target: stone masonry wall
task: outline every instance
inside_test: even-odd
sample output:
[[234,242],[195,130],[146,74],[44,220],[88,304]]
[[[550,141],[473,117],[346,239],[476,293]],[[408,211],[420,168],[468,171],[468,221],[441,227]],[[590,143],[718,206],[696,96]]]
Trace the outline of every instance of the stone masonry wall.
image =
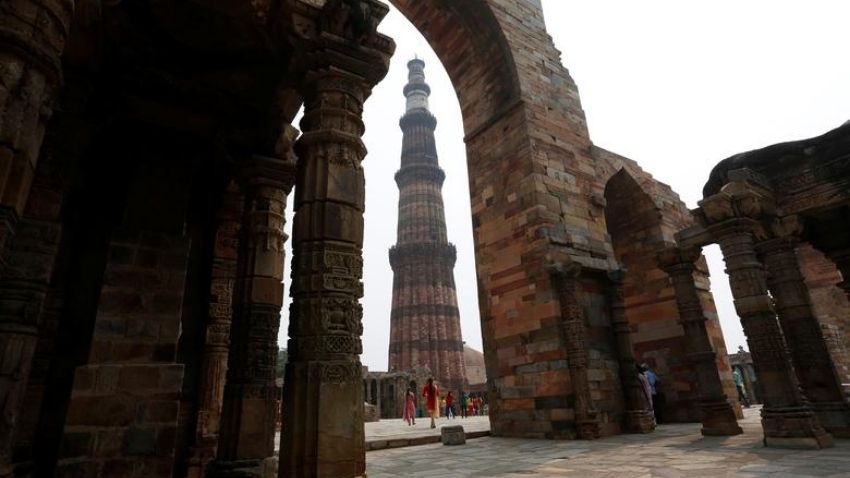
[[181,307],[188,247],[188,242],[181,237],[144,233],[118,234],[113,237],[88,364],[77,369],[67,419],[57,475],[61,477],[80,476],[171,477],[177,417],[184,367],[174,363],[179,332]]
[[834,263],[809,244],[802,244],[799,250],[799,258],[812,301],[814,312],[820,323],[822,331],[841,381],[845,389],[850,389],[850,304],[844,291],[837,286],[843,279]]
[[[558,263],[578,262],[588,271],[606,271],[618,267],[604,219],[603,187],[613,172],[598,155],[589,138],[577,88],[546,31],[540,2],[533,0],[487,0],[464,2],[395,0],[395,4],[409,17],[433,46],[458,90],[465,125],[480,306],[494,435],[553,437],[560,434],[552,424],[568,421],[571,410],[562,403],[572,392],[563,343],[557,332],[561,309],[546,267]],[[706,306],[724,380],[732,379],[716,320],[707,300]],[[663,235],[671,241],[688,211],[682,206],[669,210],[675,217],[662,219]],[[591,349],[611,339],[591,338]],[[664,299],[676,309],[671,288]],[[666,320],[673,328],[678,317],[673,313]],[[679,201],[667,188],[667,202]],[[692,382],[684,381],[682,387],[693,388]]]

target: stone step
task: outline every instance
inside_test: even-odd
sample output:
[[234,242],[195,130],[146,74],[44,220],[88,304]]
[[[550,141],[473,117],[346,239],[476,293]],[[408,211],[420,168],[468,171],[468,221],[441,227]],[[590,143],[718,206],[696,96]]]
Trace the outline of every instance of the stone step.
[[[428,444],[441,443],[441,435],[430,435],[428,436],[422,436],[406,438],[399,438],[372,440],[366,442],[366,452],[370,451],[394,448],[398,448],[424,445]],[[467,440],[489,436],[491,434],[489,430],[484,431],[478,431],[466,432],[465,435]]]

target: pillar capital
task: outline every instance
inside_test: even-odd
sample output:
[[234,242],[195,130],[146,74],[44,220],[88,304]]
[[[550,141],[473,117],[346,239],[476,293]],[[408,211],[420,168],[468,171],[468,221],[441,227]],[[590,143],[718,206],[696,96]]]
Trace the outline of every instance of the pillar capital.
[[695,264],[701,256],[701,248],[697,247],[688,247],[670,246],[658,253],[656,257],[659,267],[666,272],[671,275],[675,273],[692,273],[696,268]]
[[259,187],[269,187],[280,190],[286,194],[290,193],[294,185],[296,169],[296,165],[294,157],[286,158],[281,158],[259,155],[253,155],[247,159],[239,173],[242,185],[249,194]]
[[292,24],[290,41],[299,53],[292,61],[293,69],[302,72],[303,81],[297,86],[303,92],[313,89],[315,80],[331,75],[345,74],[360,81],[366,93],[387,74],[390,59],[395,49],[395,44],[391,38],[377,32],[377,26],[389,11],[388,6],[377,0],[362,0],[355,2],[344,0],[325,0],[322,5],[304,1],[294,2],[290,17],[283,20]]

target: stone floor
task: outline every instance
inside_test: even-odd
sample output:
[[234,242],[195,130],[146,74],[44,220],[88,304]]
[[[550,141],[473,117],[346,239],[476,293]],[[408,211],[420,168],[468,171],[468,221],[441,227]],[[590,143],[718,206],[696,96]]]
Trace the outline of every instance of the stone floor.
[[850,440],[837,440],[834,448],[816,451],[769,449],[762,446],[758,408],[745,410],[745,419],[740,422],[746,433],[736,437],[701,437],[698,424],[663,425],[652,435],[624,435],[591,442],[508,439],[487,437],[469,441],[464,446],[446,447],[438,444],[367,452],[367,471],[369,478],[396,477],[521,477],[646,478],[761,477],[772,478],[811,477],[850,477]]

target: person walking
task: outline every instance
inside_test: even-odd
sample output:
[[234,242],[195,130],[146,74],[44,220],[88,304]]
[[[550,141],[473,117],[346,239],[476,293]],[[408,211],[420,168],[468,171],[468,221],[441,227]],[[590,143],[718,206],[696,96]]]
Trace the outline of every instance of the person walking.
[[429,378],[424,388],[422,394],[425,399],[427,411],[430,417],[430,427],[436,429],[435,418],[439,413],[439,390],[437,386],[433,381],[433,378]]
[[738,367],[734,367],[732,376],[737,390],[739,402],[746,408],[750,408],[750,404],[747,396],[742,375]]
[[405,400],[403,414],[403,419],[407,422],[409,426],[415,425],[416,405],[416,398],[413,389],[409,388],[408,389],[405,395]]
[[641,364],[641,368],[650,386],[651,394],[651,403],[655,418],[656,423],[661,423],[660,408],[660,398],[658,394],[658,386],[659,380],[657,376],[646,363]]
[[656,421],[653,406],[652,392],[652,388],[646,375],[646,368],[647,370],[646,364],[637,365],[637,370],[638,378],[642,386],[642,390],[644,399],[646,404],[649,409],[653,414],[653,418],[654,422]]
[[460,401],[460,414],[462,418],[466,418],[468,416],[467,412],[467,408],[469,399],[468,395],[464,392],[461,392]]
[[445,415],[447,419],[454,419],[454,412],[453,408],[454,402],[454,396],[450,390],[445,397]]

